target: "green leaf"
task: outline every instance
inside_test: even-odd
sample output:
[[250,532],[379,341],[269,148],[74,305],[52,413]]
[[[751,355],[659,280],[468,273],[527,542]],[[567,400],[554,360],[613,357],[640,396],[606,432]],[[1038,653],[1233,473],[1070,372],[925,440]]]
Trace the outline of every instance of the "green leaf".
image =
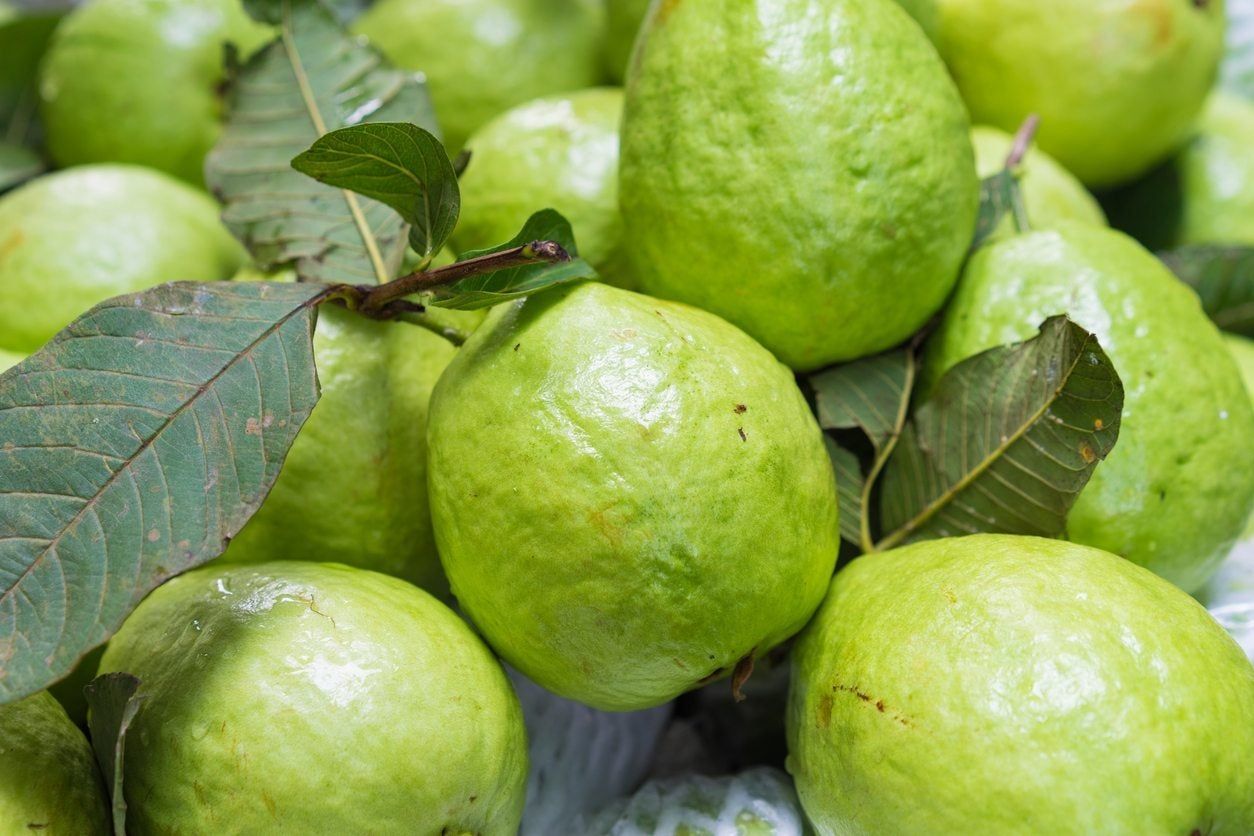
[[147,593],[169,578],[217,556],[260,505],[277,476],[286,452],[317,399],[318,389],[311,345],[316,305],[332,291],[317,285],[273,282],[170,284],[102,303],[76,320],[41,350],[0,376],[0,704],[32,694],[71,672],[84,654],[105,641]]
[[1198,293],[1205,311],[1221,329],[1254,338],[1254,246],[1193,245],[1158,254],[1170,269]]
[[44,161],[38,154],[28,148],[0,141],[0,194],[42,173],[46,168]]
[[598,273],[578,256],[573,233],[569,223],[561,214],[549,208],[533,214],[514,238],[496,247],[465,252],[458,264],[491,254],[524,246],[537,241],[555,241],[571,256],[570,260],[556,263],[540,262],[533,265],[516,266],[479,274],[434,289],[426,303],[440,307],[465,310],[489,307],[510,299],[530,295],[540,290],[560,284],[582,279],[595,279]]
[[881,549],[917,540],[984,532],[998,532],[1052,537],[1063,533],[1068,512],[1096,466],[1112,449],[1118,436],[1124,391],[1113,365],[1093,335],[1063,317],[1052,317],[1043,324],[1037,336],[1025,342],[991,349],[957,364],[942,377],[933,394],[911,418],[886,469],[881,496],[882,523],[887,534],[875,547]]
[[1231,91],[1254,101],[1254,3],[1230,0],[1226,5],[1227,27],[1227,51],[1221,66],[1221,85]]
[[423,260],[439,251],[452,233],[458,219],[460,199],[457,175],[443,146],[432,134],[417,126],[405,123],[374,123],[341,128],[322,136],[307,150],[292,160],[291,167],[321,182],[355,192],[393,207],[410,226],[408,243]]
[[[872,507],[871,495],[880,474],[897,441],[905,422],[915,379],[916,364],[913,348],[903,348],[831,368],[810,376],[809,383],[813,391],[818,420],[822,429],[839,431],[860,430],[870,443],[873,451],[864,477],[862,464],[856,452],[839,444],[839,439],[829,439],[829,451],[836,469],[842,538],[866,551],[872,547],[870,521],[863,521],[864,508]],[[841,451],[838,455],[830,449],[834,444]]]
[[125,673],[110,673],[97,678],[87,685],[86,692],[89,709],[89,724],[93,749],[111,799],[113,825],[115,834],[124,834],[127,806],[123,792],[124,754],[127,731],[145,698],[139,691],[140,679]]
[[41,134],[37,118],[38,94],[37,89],[38,67],[52,33],[64,13],[47,11],[23,12],[0,5],[0,143],[31,147],[38,145]]
[[302,280],[357,284],[385,282],[396,276],[406,249],[406,227],[400,216],[389,206],[312,180],[291,167],[292,160],[330,130],[366,122],[415,122],[432,131],[436,130],[429,97],[418,76],[391,69],[377,51],[343,31],[330,12],[313,0],[280,0],[280,38],[256,53],[234,76],[228,88],[229,116],[221,138],[206,160],[207,184],[224,203],[223,220],[265,271],[291,262]]

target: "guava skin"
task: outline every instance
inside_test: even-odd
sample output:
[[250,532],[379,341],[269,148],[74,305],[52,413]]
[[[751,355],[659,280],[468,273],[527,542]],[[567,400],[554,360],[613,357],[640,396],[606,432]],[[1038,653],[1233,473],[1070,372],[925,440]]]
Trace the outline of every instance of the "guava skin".
[[514,836],[521,817],[528,766],[521,708],[498,662],[461,619],[426,593],[394,578],[341,565],[283,561],[259,566],[206,567],[171,580],[145,599],[110,641],[100,672],[126,671],[140,678],[146,699],[131,725],[126,744],[124,786],[128,807],[128,830],[137,834],[239,832],[472,834]]
[[16,834],[39,833],[54,836],[108,836],[112,831],[100,777],[92,751],[84,735],[76,728],[56,701],[44,691],[16,702],[0,706],[0,832]]
[[530,101],[494,118],[467,141],[472,161],[460,179],[462,210],[453,242],[460,251],[489,247],[510,240],[537,208],[550,207],[559,211],[571,222],[580,253],[599,273],[603,281],[630,289],[634,284],[627,262],[618,198],[619,125],[624,98],[619,88],[594,88]]
[[1254,103],[1218,91],[1210,97],[1193,138],[1180,152],[1149,175],[1108,198],[1115,223],[1152,249],[1166,249],[1188,244],[1231,244],[1254,245]]
[[196,185],[204,184],[203,160],[220,134],[223,111],[221,85],[225,77],[224,48],[229,41],[246,57],[272,35],[269,29],[250,20],[238,0],[91,0],[73,11],[58,27],[42,67],[40,88],[42,113],[50,154],[62,166],[99,162],[125,162],[149,166]]
[[987,348],[1027,339],[1048,316],[1064,313],[1095,335],[1116,366],[1126,391],[1119,440],[1106,460],[1098,465],[1067,518],[1069,539],[1110,551],[1148,568],[1191,593],[1202,586],[1226,556],[1254,506],[1254,414],[1235,365],[1219,333],[1201,309],[1197,296],[1149,253],[1120,232],[1083,225],[1063,223],[1058,229],[1017,236],[980,249],[972,258],[925,356],[927,378],[935,380],[940,371]]
[[506,109],[541,96],[593,86],[602,80],[601,40],[606,19],[600,0],[379,0],[355,23],[355,31],[368,37],[396,66],[421,71],[426,78],[448,151],[455,154],[477,128]]
[[[1072,221],[1102,227],[1107,226],[1105,215],[1097,201],[1074,176],[1047,154],[1033,147],[1028,150],[1018,168],[1020,192],[1031,229],[1051,229],[1060,221]],[[981,179],[994,175],[1004,168],[1006,159],[1013,146],[1014,138],[1001,130],[987,126],[975,126],[972,130],[972,140],[976,156],[976,168]],[[1013,218],[1005,217],[998,226],[994,237],[1004,237],[1014,233]]]
[[85,310],[106,299],[172,280],[211,281],[229,278],[245,260],[245,252],[218,220],[218,206],[209,196],[159,172],[130,165],[93,165],[73,168],[40,177],[0,198],[0,348],[19,353],[32,353]]
[[256,563],[276,560],[337,561],[409,580],[438,597],[446,597],[449,589],[437,556],[426,491],[426,429],[431,389],[456,350],[448,341],[426,330],[401,323],[375,322],[332,306],[321,307],[314,338],[314,354],[322,395],[289,451],[278,480],[261,507],[222,556],[225,561]]
[[856,833],[1173,833],[1246,834],[1254,830],[1254,772],[1248,765],[1254,746],[1254,669],[1237,645],[1196,601],[1142,568],[1098,550],[1062,541],[1004,535],[978,535],[930,541],[860,558],[838,573],[822,606],[793,649],[794,671],[788,716],[789,764],[805,811],[819,834]]
[[497,652],[545,689],[603,710],[634,710],[658,705],[713,678],[728,674],[742,657],[762,654],[803,627],[823,593],[839,548],[834,477],[817,425],[789,371],[740,331],[707,312],[591,282],[566,286],[496,309],[451,362],[432,398],[428,435],[430,500],[441,559],[459,603]]
[[[1248,394],[1254,399],[1254,341],[1234,334],[1224,334],[1224,340],[1237,365]],[[1252,512],[1246,527],[1238,539],[1243,540],[1254,538],[1254,512]]]
[[1041,117],[1037,144],[1091,188],[1107,187],[1131,180],[1168,156],[1186,141],[1216,76],[1223,50],[1224,0],[1046,0],[1029,4],[1016,0],[937,0],[940,16],[938,46],[975,120],[1012,132],[1033,112]]
[[807,370],[881,351],[911,335],[939,308],[954,283],[973,235],[979,191],[965,108],[935,51],[917,25],[892,0],[773,0],[736,4],[713,0],[655,3],[644,26],[627,83],[620,167],[620,200],[635,271],[645,292],[708,309],[743,329],[795,370]]

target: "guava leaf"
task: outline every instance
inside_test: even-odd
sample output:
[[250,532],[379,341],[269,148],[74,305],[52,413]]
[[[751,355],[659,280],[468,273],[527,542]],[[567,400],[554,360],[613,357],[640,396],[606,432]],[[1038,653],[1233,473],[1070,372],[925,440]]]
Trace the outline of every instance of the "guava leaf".
[[0,143],[18,146],[35,147],[40,143],[41,132],[37,116],[38,98],[37,87],[38,67],[54,28],[63,15],[63,11],[24,11],[0,8]]
[[[282,23],[284,0],[243,0],[242,4],[246,12],[255,20],[273,25]],[[317,0],[342,24],[347,25],[362,13],[369,4],[370,0]]]
[[1118,436],[1124,391],[1114,367],[1094,336],[1063,316],[1048,318],[1036,337],[1019,344],[994,348],[957,364],[940,379],[932,396],[918,408],[906,426],[885,471],[881,495],[881,519],[886,536],[875,546],[878,550],[913,541],[981,532],[996,532],[1053,537],[1063,533],[1067,514],[1098,463],[1109,454]]
[[537,241],[555,241],[570,255],[570,259],[556,263],[539,261],[533,265],[516,266],[477,274],[434,289],[426,304],[447,308],[467,310],[489,307],[510,299],[526,296],[555,285],[582,279],[596,279],[597,272],[578,256],[574,236],[569,223],[561,214],[550,208],[535,213],[526,221],[521,231],[511,240],[495,247],[465,252],[459,263],[473,260],[491,254],[524,246]]
[[332,131],[316,140],[312,146],[291,161],[293,168],[323,183],[352,191],[388,205],[409,225],[409,244],[421,258],[426,259],[437,253],[453,232],[460,210],[460,196],[456,172],[442,144],[428,131],[409,123],[374,123],[351,126]]
[[1254,246],[1193,245],[1158,254],[1170,269],[1198,293],[1205,311],[1221,329],[1254,338]]
[[0,704],[41,690],[71,672],[82,655],[106,641],[140,600],[163,581],[219,555],[267,496],[290,445],[319,397],[312,347],[315,306],[332,291],[317,285],[273,282],[174,283],[103,302],[76,320],[39,351],[0,376]]
[[139,691],[141,680],[127,673],[109,673],[95,679],[86,686],[92,746],[111,800],[112,818],[115,834],[124,834],[127,807],[123,791],[124,755],[126,737],[129,727],[146,697]]
[[980,197],[975,234],[971,249],[976,250],[992,236],[1008,213],[1013,213],[1020,202],[1018,180],[1009,168],[1005,168],[982,180],[980,186]]
[[846,541],[865,550],[871,547],[869,519],[864,527],[863,510],[872,506],[870,497],[876,482],[905,424],[915,377],[916,364],[913,348],[903,348],[828,369],[810,376],[809,383],[814,393],[816,413],[821,427],[829,431],[860,431],[870,443],[872,452],[865,469],[859,456],[848,442],[846,432],[838,432],[835,438],[828,436],[828,450],[836,473],[841,535]]
[[35,151],[19,145],[0,141],[0,194],[46,171],[46,166],[42,158]]
[[291,168],[291,160],[332,129],[368,122],[415,122],[435,132],[434,116],[425,87],[416,75],[392,69],[375,49],[346,33],[330,12],[315,0],[279,0],[280,38],[256,53],[231,75],[228,90],[229,115],[222,136],[206,160],[206,182],[225,205],[222,219],[265,271],[291,262],[301,280],[356,284],[384,282],[396,277],[407,244],[405,223],[391,207],[347,191],[322,184]]
[[1254,101],[1254,3],[1249,0],[1228,0],[1225,11],[1227,17],[1226,54],[1221,66],[1220,85],[1233,92]]

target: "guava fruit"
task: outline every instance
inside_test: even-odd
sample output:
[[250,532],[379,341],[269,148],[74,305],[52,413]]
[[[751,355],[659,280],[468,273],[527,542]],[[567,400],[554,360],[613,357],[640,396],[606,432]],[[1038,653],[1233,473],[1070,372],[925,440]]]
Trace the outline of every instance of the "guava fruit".
[[939,308],[951,288],[971,242],[979,196],[966,111],[936,52],[921,31],[892,0],[766,0],[751,4],[729,4],[716,0],[653,4],[628,79],[622,131],[620,201],[634,269],[644,291],[709,309],[745,330],[792,368],[806,370],[880,351],[909,337]]
[[940,24],[937,45],[963,95],[974,121],[1013,131],[1033,112],[1041,117],[1038,145],[1090,187],[1109,187],[1134,178],[1165,158],[1186,141],[1216,75],[1223,49],[1224,0],[1045,0],[1028,4],[1019,0],[937,0]]
[[459,617],[426,593],[397,579],[341,565],[282,561],[259,566],[208,566],[173,579],[144,600],[110,642],[100,672],[124,671],[139,677],[144,698],[126,738],[123,788],[128,806],[128,829],[135,833],[213,833],[227,824],[234,832],[515,834],[521,817],[527,768],[525,735],[519,704],[499,663]]
[[1254,747],[1254,669],[1236,644],[1195,600],[1141,568],[1102,551],[1062,541],[1004,535],[978,535],[929,541],[857,559],[837,574],[821,609],[796,643],[788,719],[789,765],[805,812],[818,833],[1176,833],[1245,834],[1254,830],[1254,774],[1248,758]]
[[636,37],[650,5],[650,0],[606,0],[606,32],[604,42],[604,54],[607,71],[611,80],[620,84],[626,76],[628,67]]
[[[1033,229],[1050,229],[1059,221],[1072,221],[1106,227],[1106,218],[1098,202],[1075,177],[1047,154],[1034,147],[1028,150],[1018,168],[1020,192],[1029,222]],[[975,151],[977,172],[981,178],[990,177],[1003,169],[1014,142],[1012,135],[990,126],[975,126],[972,131],[972,140]],[[999,224],[995,235],[1002,237],[1013,233],[1013,220],[1007,216]]]
[[929,342],[925,360],[930,380],[959,361],[991,347],[1029,338],[1049,315],[1065,314],[1095,335],[1114,363],[1126,391],[1119,438],[1108,458],[1098,465],[1067,518],[1067,533],[1071,540],[1111,551],[1156,572],[1189,592],[1198,589],[1215,570],[1244,526],[1254,502],[1254,414],[1236,368],[1217,329],[1204,314],[1195,294],[1150,254],[1121,232],[1066,222],[1056,230],[1033,232],[993,243],[974,254],[946,310],[940,329]]
[[1233,244],[1254,245],[1254,103],[1222,92],[1211,95],[1192,139],[1174,157],[1142,179],[1107,198],[1113,222],[1153,249],[1165,249],[1187,244]]
[[650,782],[629,798],[620,800],[586,822],[578,832],[586,836],[659,836],[664,833],[679,836],[802,836],[809,832],[790,779],[778,770],[761,766],[736,775],[713,778],[695,774]]
[[494,116],[518,104],[545,95],[592,86],[601,80],[600,46],[604,27],[604,10],[599,0],[379,0],[355,23],[355,31],[365,35],[397,66],[421,71],[425,75],[447,149],[456,154],[471,133]]
[[930,40],[935,41],[938,35],[939,23],[939,10],[937,6],[937,0],[896,0],[921,27]]
[[430,500],[440,557],[461,607],[503,658],[546,689],[602,710],[634,710],[659,705],[766,652],[802,627],[822,594],[838,551],[834,478],[816,423],[788,370],[742,332],[708,313],[589,281],[568,285],[495,309],[452,361],[433,393],[428,430]]
[[289,451],[278,479],[265,501],[223,555],[225,561],[255,563],[276,560],[336,561],[406,579],[443,598],[449,589],[439,564],[428,507],[426,434],[428,403],[435,382],[455,352],[452,344],[426,329],[403,323],[373,321],[333,306],[321,307],[314,337],[314,354],[322,395]]
[[15,834],[48,834],[52,836],[108,836],[112,831],[100,777],[91,748],[83,734],[68,718],[58,703],[44,691],[16,702],[0,706],[0,832]]
[[218,220],[218,206],[209,196],[156,171],[130,165],[95,165],[78,167],[40,177],[0,198],[0,349],[31,353],[77,316],[107,298],[175,280],[210,281],[229,278],[243,262],[246,254]]
[[63,166],[100,162],[136,163],[157,169],[194,184],[203,184],[203,159],[217,139],[223,114],[222,85],[225,78],[225,47],[231,42],[245,58],[270,37],[270,30],[250,20],[238,0],[89,0],[70,14],[57,29],[42,66],[40,88],[48,151]]
[[608,283],[630,288],[633,284],[627,262],[618,199],[619,122],[624,98],[619,88],[594,88],[530,101],[496,117],[472,135],[466,144],[472,155],[470,164],[460,179],[462,211],[453,240],[459,250],[484,248],[510,240],[538,207],[557,209],[571,222],[581,253]]
[[595,812],[614,799],[637,788],[646,775],[671,712],[669,704],[637,712],[603,712],[550,693],[513,669],[506,669],[520,700],[527,732],[529,769],[526,797],[520,836],[548,836],[569,832],[579,816]]
[[1254,398],[1254,341],[1238,335],[1225,333],[1223,337],[1229,351],[1235,360],[1243,381],[1249,394]]

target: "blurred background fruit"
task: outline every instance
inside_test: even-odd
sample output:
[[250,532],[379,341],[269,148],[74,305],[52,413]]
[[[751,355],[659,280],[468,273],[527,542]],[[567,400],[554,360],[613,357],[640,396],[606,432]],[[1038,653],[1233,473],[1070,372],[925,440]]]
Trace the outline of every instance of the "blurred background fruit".
[[345,566],[289,562],[250,567],[209,566],[175,578],[149,595],[109,644],[100,672],[126,671],[140,678],[145,696],[127,737],[124,784],[131,832],[213,832],[225,821],[238,831],[480,833],[489,836],[512,836],[517,830],[524,799],[527,759],[521,710],[503,670],[462,620],[430,596],[399,580]]
[[623,121],[620,200],[636,276],[645,292],[709,309],[739,326],[795,369],[804,370],[881,351],[907,338],[939,308],[954,283],[974,230],[979,190],[965,109],[936,52],[921,31],[891,0],[775,0],[757,5],[690,0],[653,6],[627,86]]
[[197,185],[203,184],[203,159],[218,137],[223,116],[224,55],[228,42],[245,58],[270,37],[270,31],[247,17],[239,0],[87,0],[58,27],[42,67],[40,90],[49,152],[63,166],[102,162],[122,162],[146,165]]
[[877,830],[888,821],[893,833],[1031,832],[1244,833],[1254,829],[1254,776],[1247,757],[1254,748],[1254,669],[1238,647],[1197,602],[1155,576],[1111,554],[1061,541],[999,534],[933,540],[855,561],[835,577],[828,599],[796,644],[789,724],[790,765],[804,809],[819,834]]
[[1185,143],[1216,76],[1223,49],[1225,0],[1045,0],[1031,4],[1012,0],[937,0],[940,16],[938,46],[976,122],[1014,131],[1030,113],[1041,117],[1038,145],[1091,187],[1108,187],[1134,179]]
[[355,25],[356,31],[367,36],[396,66],[421,71],[429,86],[446,147],[455,155],[474,131],[497,114],[539,96],[593,86],[602,79],[601,45],[604,32],[604,9],[600,0],[378,0]]
[[20,352],[33,352],[79,314],[103,300],[172,280],[209,281],[229,278],[245,260],[245,253],[218,220],[218,206],[209,196],[159,172],[127,165],[96,165],[78,167],[44,176],[0,198],[0,348]]
[[520,105],[494,118],[471,136],[466,145],[473,156],[460,181],[463,208],[454,239],[458,250],[482,249],[510,240],[534,211],[544,207],[557,209],[571,222],[581,256],[594,266],[604,281],[627,288],[633,287],[618,206],[619,124],[624,98],[619,88],[595,88],[536,100]]

